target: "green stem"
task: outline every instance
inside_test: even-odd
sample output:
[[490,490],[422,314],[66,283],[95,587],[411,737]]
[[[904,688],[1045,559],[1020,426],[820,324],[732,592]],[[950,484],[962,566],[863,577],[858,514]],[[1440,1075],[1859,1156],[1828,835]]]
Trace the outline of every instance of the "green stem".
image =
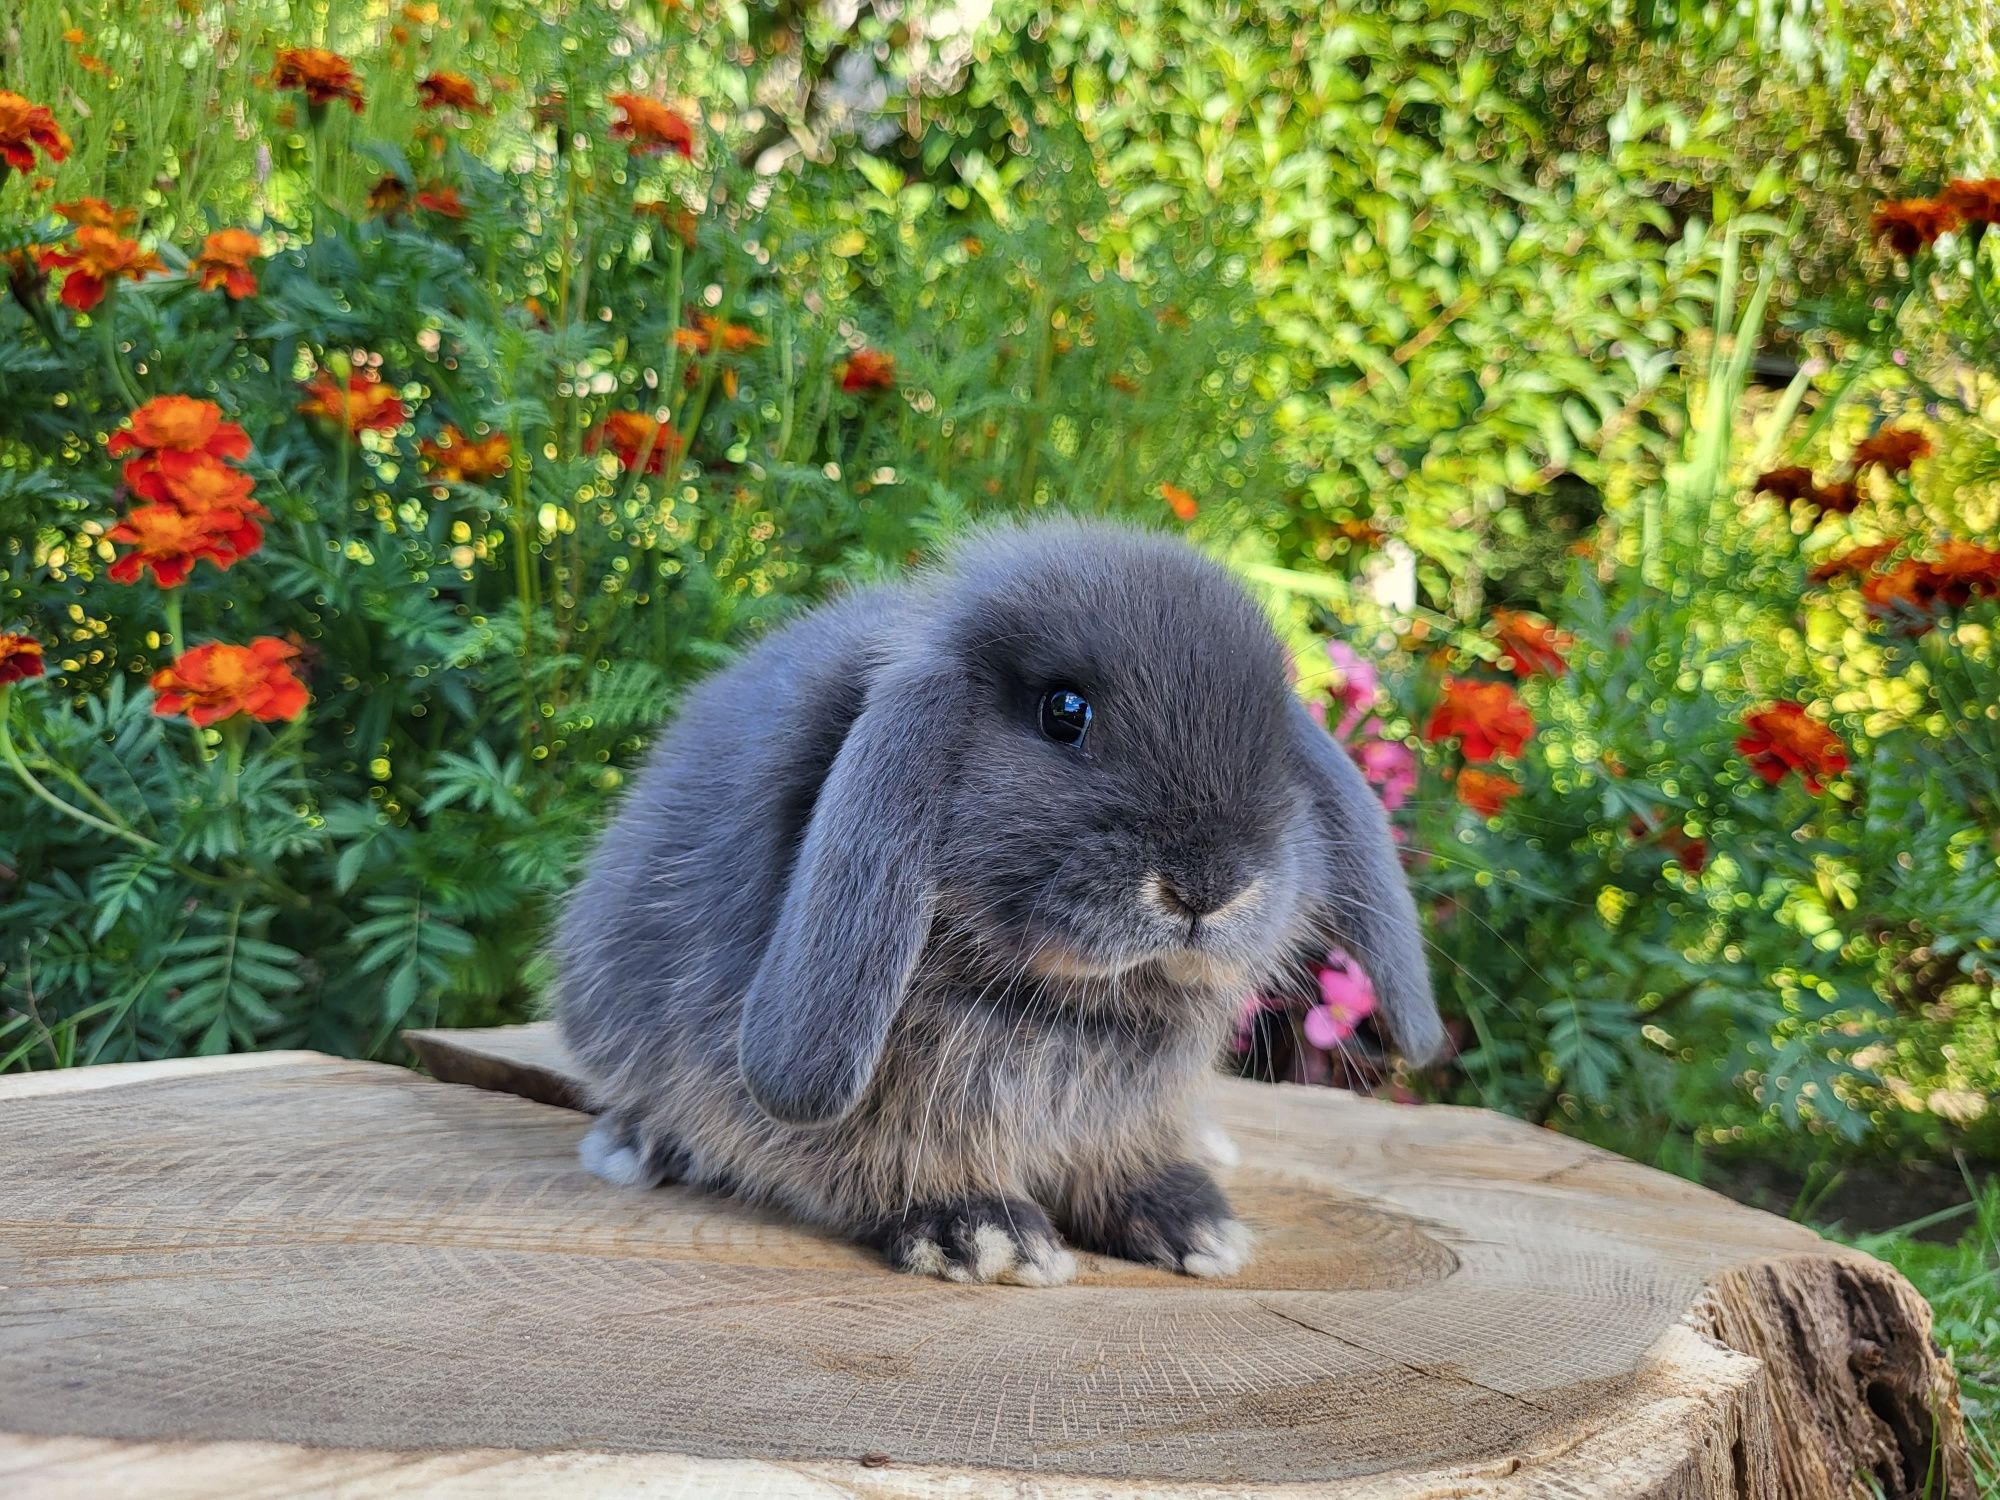
[[118,354],[111,319],[111,302],[108,298],[94,316],[104,361],[111,377],[128,404],[128,409],[135,410],[144,404],[144,398],[138,391]]
[[10,707],[11,685],[0,686],[0,757],[31,794],[52,808],[77,822],[154,854],[163,853],[163,845],[131,829],[103,819],[58,797],[33,775],[21,759],[12,737]]
[[[163,610],[174,657],[184,655],[188,649],[183,620],[183,599],[178,588],[163,590]],[[205,762],[209,755],[204,731],[190,718],[188,722],[190,735],[198,762]]]

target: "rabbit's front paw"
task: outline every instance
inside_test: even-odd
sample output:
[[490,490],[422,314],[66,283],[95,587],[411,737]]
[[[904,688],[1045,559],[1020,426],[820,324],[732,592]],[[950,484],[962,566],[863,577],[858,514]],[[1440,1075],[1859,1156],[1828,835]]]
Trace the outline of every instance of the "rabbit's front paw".
[[1076,1236],[1088,1248],[1204,1278],[1234,1276],[1248,1264],[1253,1237],[1208,1173],[1190,1162],[1175,1163],[1120,1189],[1077,1218]]
[[1040,1207],[1023,1199],[990,1195],[971,1195],[958,1200],[915,1207],[886,1220],[867,1236],[899,1270],[965,1283],[1005,1283],[1030,1286],[1054,1286],[1068,1282],[1076,1273],[1076,1261]]
[[652,1188],[684,1176],[685,1164],[676,1150],[663,1143],[648,1144],[641,1135],[617,1116],[607,1113],[598,1119],[578,1146],[579,1161],[589,1173],[617,1186]]

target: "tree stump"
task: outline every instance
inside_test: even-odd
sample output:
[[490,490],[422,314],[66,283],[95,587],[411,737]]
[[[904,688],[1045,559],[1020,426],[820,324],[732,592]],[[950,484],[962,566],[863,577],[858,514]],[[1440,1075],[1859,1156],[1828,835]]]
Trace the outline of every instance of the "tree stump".
[[1973,1495],[1952,1374],[1929,1337],[1929,1309],[1893,1269],[1793,1225],[1552,1133],[1477,1110],[1399,1107],[1320,1090],[1217,1081],[1216,1113],[1244,1155],[1226,1183],[1261,1244],[1243,1276],[1209,1284],[1098,1258],[1067,1288],[964,1287],[893,1274],[865,1252],[713,1195],[606,1187],[575,1164],[584,1116],[492,1087],[566,1099],[567,1064],[540,1027],[412,1038],[438,1078],[301,1052],[0,1078],[0,1492],[9,1496],[277,1494],[979,1496],[1657,1497],[1661,1500]]

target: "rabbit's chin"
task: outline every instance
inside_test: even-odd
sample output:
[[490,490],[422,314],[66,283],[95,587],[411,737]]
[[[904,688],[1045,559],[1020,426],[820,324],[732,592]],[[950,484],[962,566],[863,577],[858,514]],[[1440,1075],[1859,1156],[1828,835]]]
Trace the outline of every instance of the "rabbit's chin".
[[1149,968],[1173,984],[1195,989],[1237,991],[1248,990],[1251,980],[1251,969],[1240,962],[1216,953],[1191,947],[1176,947],[1153,954],[1107,959],[1094,958],[1062,945],[1042,944],[1026,961],[1026,968],[1042,979],[1096,981],[1117,979]]

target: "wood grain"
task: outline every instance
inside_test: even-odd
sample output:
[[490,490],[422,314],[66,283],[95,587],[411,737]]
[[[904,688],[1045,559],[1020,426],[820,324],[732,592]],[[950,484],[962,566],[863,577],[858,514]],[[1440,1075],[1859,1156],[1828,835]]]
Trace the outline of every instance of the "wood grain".
[[[1796,1227],[1558,1136],[1473,1110],[1400,1108],[1324,1091],[1217,1082],[1217,1113],[1246,1158],[1227,1185],[1262,1237],[1253,1268],[1230,1283],[1197,1283],[1101,1258],[1065,1289],[968,1288],[892,1275],[866,1253],[724,1200],[671,1188],[640,1194],[598,1184],[574,1164],[583,1115],[385,1067],[291,1053],[252,1065],[101,1069],[0,1086],[0,1494],[226,1493],[1180,1496],[1188,1495],[1806,1497],[1918,1493],[1928,1467],[1950,1481],[1927,1492],[1970,1498],[1950,1374],[1930,1344],[1925,1307],[1891,1269]],[[433,1040],[488,1086],[569,1076],[544,1029]]]

